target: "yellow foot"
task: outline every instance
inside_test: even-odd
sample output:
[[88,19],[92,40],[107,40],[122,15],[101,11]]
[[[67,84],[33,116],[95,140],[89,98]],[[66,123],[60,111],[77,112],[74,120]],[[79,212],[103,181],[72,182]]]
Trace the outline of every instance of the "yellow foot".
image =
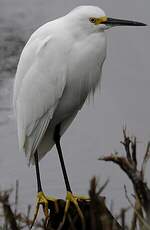
[[79,201],[83,201],[81,200],[86,201],[90,201],[90,197],[86,195],[74,195],[74,197]]
[[58,212],[58,206],[56,198],[50,196],[46,196],[43,192],[38,192],[37,196],[36,207],[34,216],[30,229],[32,228],[34,224],[37,217],[40,205],[42,205],[44,214],[45,216],[45,222],[47,225],[47,223],[49,216],[49,209],[48,211],[49,202],[54,202],[56,212]]
[[82,201],[83,200],[89,201],[90,200],[88,196],[82,196],[74,195],[70,192],[67,192],[66,199],[66,203],[64,212],[64,216],[62,221],[58,229],[61,229],[65,222],[68,212],[70,205],[71,201],[73,203],[76,209],[78,214],[80,217],[82,225],[82,229],[84,230],[85,228],[85,220],[82,212],[79,206],[78,202]]

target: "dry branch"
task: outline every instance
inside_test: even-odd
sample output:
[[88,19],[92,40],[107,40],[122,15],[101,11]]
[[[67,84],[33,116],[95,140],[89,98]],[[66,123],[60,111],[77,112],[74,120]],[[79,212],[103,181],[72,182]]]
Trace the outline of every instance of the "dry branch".
[[124,129],[123,132],[124,140],[121,142],[124,147],[126,156],[120,156],[117,154],[113,154],[106,156],[100,157],[99,160],[109,161],[114,163],[120,166],[121,169],[125,172],[132,182],[134,189],[135,193],[138,198],[142,208],[144,209],[146,215],[146,219],[149,224],[150,222],[150,190],[144,180],[144,175],[146,164],[148,160],[150,157],[150,144],[149,142],[147,148],[142,165],[141,170],[138,170],[137,165],[137,153],[136,148],[137,150],[137,145],[136,138],[131,138],[126,135],[126,129]]

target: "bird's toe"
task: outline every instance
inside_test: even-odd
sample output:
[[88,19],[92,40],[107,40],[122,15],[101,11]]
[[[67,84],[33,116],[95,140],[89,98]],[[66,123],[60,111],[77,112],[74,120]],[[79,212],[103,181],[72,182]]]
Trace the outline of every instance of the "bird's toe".
[[65,206],[63,219],[59,227],[64,225],[66,218],[68,214],[69,208],[71,204],[72,203],[75,207],[78,214],[80,216],[82,227],[83,230],[85,229],[85,221],[82,211],[79,206],[79,202],[83,200],[89,200],[89,198],[87,197],[80,196],[74,195],[70,192],[67,192],[66,199],[66,204]]
[[35,222],[39,211],[40,205],[42,205],[43,210],[45,217],[45,222],[46,224],[49,218],[49,210],[52,204],[53,204],[54,208],[55,206],[55,211],[58,212],[58,208],[57,199],[55,197],[51,196],[47,196],[41,191],[42,192],[38,192],[37,195],[36,206],[34,215],[33,220],[31,225],[31,229],[32,228]]

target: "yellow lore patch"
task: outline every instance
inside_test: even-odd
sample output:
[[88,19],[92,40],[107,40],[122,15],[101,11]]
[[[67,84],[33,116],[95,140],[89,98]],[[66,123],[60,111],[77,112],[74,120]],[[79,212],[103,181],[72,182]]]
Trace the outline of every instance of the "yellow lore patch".
[[104,17],[96,18],[95,25],[96,25],[106,22],[108,20],[107,16],[102,16]]
[[101,24],[102,23],[107,21],[108,20],[107,16],[102,16],[104,17],[97,18],[93,17],[89,18],[89,21],[94,24],[97,25]]

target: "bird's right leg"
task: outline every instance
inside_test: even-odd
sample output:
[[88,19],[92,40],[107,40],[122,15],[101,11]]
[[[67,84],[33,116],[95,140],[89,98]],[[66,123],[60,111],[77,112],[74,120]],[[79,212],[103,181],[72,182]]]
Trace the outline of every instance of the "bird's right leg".
[[36,208],[33,220],[31,225],[31,229],[32,228],[34,224],[37,217],[40,205],[42,205],[44,214],[45,215],[46,221],[45,220],[46,224],[49,217],[49,213],[48,206],[49,208],[49,203],[52,203],[53,202],[55,206],[55,210],[58,211],[58,206],[56,198],[52,197],[53,196],[49,196],[47,197],[44,193],[42,187],[40,175],[39,164],[38,155],[37,150],[34,155],[35,165],[36,170],[37,186],[37,195]]

